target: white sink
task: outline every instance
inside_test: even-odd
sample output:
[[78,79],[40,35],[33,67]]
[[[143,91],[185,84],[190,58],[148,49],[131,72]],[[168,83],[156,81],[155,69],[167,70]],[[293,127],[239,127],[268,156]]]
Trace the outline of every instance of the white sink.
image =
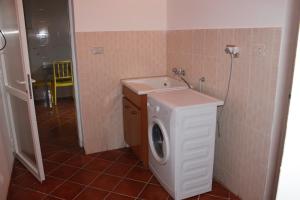
[[158,77],[137,78],[131,79],[125,79],[121,80],[121,83],[139,95],[147,94],[151,92],[158,91],[165,91],[174,90],[185,89],[189,87],[183,82],[167,76],[160,76]]

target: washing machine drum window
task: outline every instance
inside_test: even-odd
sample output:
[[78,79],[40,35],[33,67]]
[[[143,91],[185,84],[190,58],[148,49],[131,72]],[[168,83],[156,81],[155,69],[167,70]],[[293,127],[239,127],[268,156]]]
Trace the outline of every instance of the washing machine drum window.
[[164,138],[162,132],[162,131],[159,126],[158,124],[154,124],[153,128],[152,129],[152,133],[153,143],[155,150],[157,154],[160,158],[164,158],[164,152],[163,148]]
[[150,140],[150,147],[152,154],[154,157],[159,163],[163,164],[167,161],[169,154],[169,140],[166,134],[166,132],[162,125],[161,124],[157,122],[153,122],[152,129],[150,135],[149,142]]

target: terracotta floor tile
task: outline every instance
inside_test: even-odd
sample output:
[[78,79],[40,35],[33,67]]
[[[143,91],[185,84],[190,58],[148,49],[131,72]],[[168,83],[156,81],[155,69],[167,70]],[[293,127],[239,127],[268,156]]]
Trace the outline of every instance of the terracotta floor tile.
[[15,180],[17,178],[22,175],[26,174],[27,172],[27,170],[20,168],[14,167],[12,174],[12,175],[11,179]]
[[22,163],[21,165],[21,162],[15,159],[14,163],[14,167],[17,168],[23,169],[26,170],[26,169],[23,165]]
[[50,196],[48,196],[44,199],[42,200],[60,200],[62,199]]
[[107,196],[106,200],[131,200],[136,199],[131,197],[120,195],[121,194],[110,193],[108,197]]
[[99,157],[99,155],[103,152],[98,152],[96,153],[88,154],[89,156],[94,157]]
[[95,189],[91,188],[86,188],[83,192],[79,193],[81,194],[74,199],[77,200],[101,200],[105,198],[107,196],[108,192]]
[[129,180],[122,180],[122,181],[117,187],[114,191],[114,192],[125,195],[133,197],[137,197],[142,190],[144,188],[145,184],[140,182]]
[[230,199],[222,197],[218,197],[211,195],[205,194],[201,194],[203,195],[200,195],[198,199],[201,200],[224,200],[228,199],[228,200]]
[[136,166],[144,168],[144,165],[142,161],[139,161]]
[[51,156],[46,159],[49,161],[56,162],[58,163],[62,163],[71,158],[73,155],[72,153],[61,151],[62,152],[58,152]]
[[84,189],[84,186],[77,184],[69,182],[66,182],[55,190],[52,194],[53,195],[57,197],[69,200],[73,199],[76,196]]
[[229,194],[230,198],[230,200],[239,200],[239,197],[233,193],[232,192],[228,192],[231,194]]
[[[37,117],[44,165],[46,174],[50,175],[50,179],[47,175],[45,183],[41,184],[34,179],[20,162],[16,161],[14,167],[16,169],[13,174],[12,183],[9,193],[9,199],[20,200],[37,200],[44,198],[43,200],[82,199],[92,200],[95,199],[101,199],[104,197],[109,200],[121,200],[138,199],[137,197],[145,199],[159,199],[167,195],[153,176],[150,180],[150,185],[140,181],[148,181],[151,176],[151,171],[149,176],[149,171],[143,168],[141,161],[139,161],[130,148],[126,148],[98,153],[91,155],[85,155],[84,150],[78,147],[78,137],[76,127],[76,116],[74,103],[73,99],[59,100],[57,106],[52,109],[36,104]],[[201,200],[220,200],[225,198],[212,195],[218,195],[223,196],[229,194],[234,200],[238,200],[222,186],[214,183],[213,191],[207,194],[201,195]],[[45,193],[45,195],[39,192],[27,189],[29,187]],[[70,177],[71,179],[65,183],[61,182]],[[90,183],[92,185],[87,187],[85,185]],[[46,193],[51,194],[49,196],[45,197]],[[128,178],[123,179],[128,173]],[[113,190],[115,191],[110,193],[107,192]],[[127,179],[141,180],[137,181]],[[78,168],[84,167],[83,170]],[[60,165],[65,162],[66,164]]]
[[93,181],[98,175],[98,173],[97,172],[82,170],[80,170],[74,174],[70,179],[70,181],[72,181],[82,184],[87,185]]
[[89,170],[98,171],[100,172],[103,171],[109,167],[112,163],[113,162],[101,159],[95,158],[97,159],[95,159],[92,161],[86,166],[85,165],[85,169]]
[[93,157],[86,155],[76,155],[74,156],[67,161],[66,160],[65,164],[70,165],[77,167],[82,167],[86,165],[92,160],[94,159]]
[[128,147],[123,147],[125,148],[120,148],[119,150],[125,153],[133,153],[131,149]]
[[24,174],[20,176],[14,180],[13,181],[14,184],[25,187],[29,187],[37,183],[39,183],[39,182],[33,175],[28,172],[29,173]]
[[118,150],[113,150],[109,151],[103,152],[98,155],[99,158],[107,160],[113,161],[119,158],[123,152]]
[[154,175],[153,175],[150,181],[150,184],[159,185],[160,185],[159,181],[158,181]]
[[63,165],[61,166],[57,169],[56,169],[49,174],[49,175],[59,178],[65,179],[69,178],[73,175],[76,174],[74,173],[80,169],[68,166]]
[[45,174],[48,174],[55,169],[58,168],[58,167],[60,164],[44,160],[43,162]]
[[[187,200],[198,200],[199,199],[199,195],[198,195],[184,199]],[[223,198],[223,200],[224,200],[224,199]]]
[[147,182],[151,178],[152,174],[150,171],[150,170],[138,167],[136,167],[132,169],[127,176],[127,178],[133,179],[135,180]]
[[78,149],[78,137],[77,130],[75,106],[73,98],[65,98],[63,99],[58,99],[58,105],[50,109],[42,104],[45,102],[35,102],[35,106],[36,110],[38,126],[39,130],[40,140],[42,146],[42,150],[43,156],[48,156],[54,151],[59,151],[69,149],[74,147]]
[[150,200],[166,200],[169,195],[161,186],[151,185],[147,185],[147,186],[142,193],[140,197],[140,198]]
[[12,186],[10,189],[10,191],[7,200],[39,200],[43,199],[46,195],[41,193],[30,190],[25,189],[16,187],[17,186]]
[[222,197],[229,198],[229,191],[220,184],[216,182],[213,182],[212,187],[212,191],[205,194],[207,194],[212,195],[218,197]]
[[123,164],[121,163],[115,163],[105,172],[108,174],[110,174],[123,177],[124,176],[126,175],[128,171],[132,168],[132,166]]
[[92,187],[94,187],[105,190],[109,191],[113,190],[116,186],[121,180],[121,178],[116,177],[104,174],[103,174],[94,181],[91,184]]
[[140,161],[132,154],[124,154],[116,161],[118,162],[125,163],[123,164],[133,165],[138,163]]
[[50,177],[46,177],[46,180],[42,183],[37,183],[31,186],[32,189],[43,193],[47,193],[47,194],[51,192],[55,189],[64,182],[63,181],[63,180]]
[[42,155],[43,159],[46,159],[52,156],[54,156],[54,154],[55,154],[59,151],[46,151],[42,152]]

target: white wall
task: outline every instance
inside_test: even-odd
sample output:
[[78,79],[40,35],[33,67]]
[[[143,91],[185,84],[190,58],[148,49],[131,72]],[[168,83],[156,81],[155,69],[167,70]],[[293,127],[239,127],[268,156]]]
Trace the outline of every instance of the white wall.
[[[296,51],[297,45],[297,41],[300,17],[300,0],[287,0],[284,8],[285,12],[284,25],[283,24],[282,34],[280,56],[278,70],[277,84],[276,88],[275,106],[272,130],[271,146],[269,160],[268,172],[266,190],[267,188],[266,195],[267,199],[274,197],[276,193],[274,190],[278,181],[279,167],[281,160],[280,156],[282,156],[282,149],[286,127],[287,118],[289,106],[289,95],[291,91]],[[296,80],[298,78],[293,78]],[[298,65],[300,64],[298,61]],[[299,49],[298,52],[299,55]]]
[[240,28],[263,27],[282,27],[284,14],[283,9],[285,0],[183,0],[168,0],[168,9],[167,13],[168,29],[173,30],[181,29],[214,28]]
[[298,40],[298,45],[295,69],[294,76],[294,80],[292,90],[292,95],[290,107],[290,112],[288,116],[288,120],[286,136],[284,147],[284,151],[283,156],[278,187],[277,200],[300,199],[299,187],[300,171],[299,172],[300,166],[300,161],[299,157],[300,147],[299,143],[300,139],[299,130],[299,124],[300,112],[299,114],[300,107],[299,103],[300,99],[300,40]]
[[4,113],[3,100],[3,95],[0,91],[0,199],[6,199],[6,194],[7,196],[8,189],[10,182],[11,172],[12,174],[13,157],[12,150],[10,145],[10,141],[6,124],[6,121]]
[[[0,51],[0,199],[6,199],[7,194],[10,183],[11,174],[13,165],[13,153],[10,144],[10,139],[6,122],[5,114],[4,109],[4,94],[2,70],[2,60],[5,55],[3,55],[3,51]],[[15,26],[15,21],[16,17],[12,14],[15,14],[14,1],[8,0],[0,0],[0,29],[4,32],[8,30],[14,30]],[[2,44],[1,40],[0,44]]]
[[166,20],[167,0],[98,0],[90,0],[86,1],[82,0],[74,0],[75,28],[76,32],[86,32],[109,31],[124,31],[147,30],[166,30]]

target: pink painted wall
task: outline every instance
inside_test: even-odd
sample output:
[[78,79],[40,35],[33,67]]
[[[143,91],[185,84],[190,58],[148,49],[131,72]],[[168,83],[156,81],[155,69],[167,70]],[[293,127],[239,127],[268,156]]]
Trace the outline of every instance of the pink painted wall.
[[179,29],[215,28],[237,28],[272,27],[278,27],[283,25],[284,7],[285,0],[229,0],[224,1],[216,0],[188,0],[184,1],[180,0],[168,0],[167,9],[168,7],[167,18],[168,29],[174,30]]
[[75,26],[76,32],[85,32],[108,31],[118,31],[147,30],[166,30],[166,20],[167,0],[98,0],[90,0],[86,1],[82,0],[74,0],[74,4]]

